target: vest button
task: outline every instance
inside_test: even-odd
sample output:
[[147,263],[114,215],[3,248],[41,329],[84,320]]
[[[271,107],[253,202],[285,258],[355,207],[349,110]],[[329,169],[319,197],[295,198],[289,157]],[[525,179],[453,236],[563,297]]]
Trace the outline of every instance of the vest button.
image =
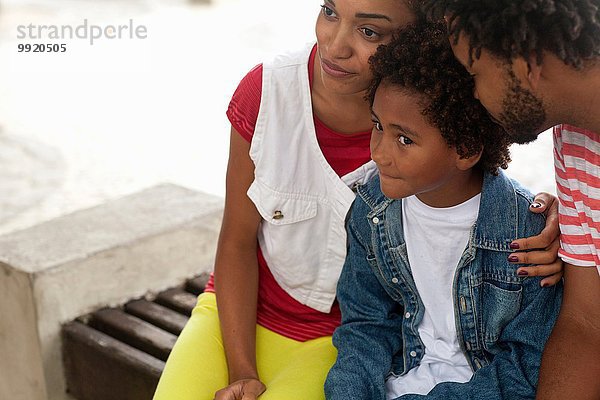
[[379,223],[379,219],[378,217],[374,217],[372,220],[372,221],[374,224],[378,224]]
[[406,312],[404,316],[406,319],[410,318],[411,314],[410,312]]
[[396,282],[397,284],[399,280],[397,279],[399,278],[394,277],[391,279],[392,283],[396,284]]
[[409,353],[411,357],[416,357],[417,355],[416,351],[412,351]]
[[273,214],[272,219],[278,220],[284,218],[284,216],[280,210],[276,210],[275,212],[274,210],[274,216]]

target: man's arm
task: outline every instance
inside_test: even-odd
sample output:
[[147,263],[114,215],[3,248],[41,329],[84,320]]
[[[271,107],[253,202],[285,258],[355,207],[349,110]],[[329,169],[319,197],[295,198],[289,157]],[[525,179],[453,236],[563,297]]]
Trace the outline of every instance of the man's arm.
[[537,400],[562,400],[566,399],[591,400],[600,400],[600,278],[597,268],[589,267],[577,267],[566,263],[564,275],[564,297],[558,320],[544,350],[540,372]]

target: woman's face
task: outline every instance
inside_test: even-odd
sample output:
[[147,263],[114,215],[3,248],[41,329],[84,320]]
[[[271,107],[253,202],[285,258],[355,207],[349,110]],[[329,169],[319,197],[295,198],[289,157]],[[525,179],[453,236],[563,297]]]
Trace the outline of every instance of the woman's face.
[[379,45],[387,43],[396,30],[414,21],[415,15],[403,0],[324,0],[316,25],[316,34],[318,46],[318,53],[317,66],[320,66],[320,73],[316,74],[322,81],[324,87],[340,94],[350,94],[362,92],[368,88],[371,80],[371,74],[368,61]]

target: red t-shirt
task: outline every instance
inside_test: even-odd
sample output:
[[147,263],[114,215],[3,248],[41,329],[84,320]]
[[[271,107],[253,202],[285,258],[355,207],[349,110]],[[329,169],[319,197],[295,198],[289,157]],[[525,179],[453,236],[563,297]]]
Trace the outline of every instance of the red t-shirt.
[[[334,330],[340,323],[340,310],[336,301],[330,313],[322,313],[298,302],[280,287],[273,276],[259,248],[257,256],[259,268],[259,280],[257,318],[257,323],[284,336],[301,341],[305,341],[332,334]],[[339,133],[329,128],[314,115],[314,120],[317,139],[324,156],[333,169],[339,176],[343,176],[369,161],[370,157],[369,145],[371,131],[352,134]],[[262,65],[257,65],[241,81],[232,98],[227,111],[227,115],[232,125],[246,140],[251,141],[259,111],[262,87]],[[309,79],[312,86],[316,45],[311,52],[308,65]],[[212,275],[204,291],[214,292],[214,281]]]

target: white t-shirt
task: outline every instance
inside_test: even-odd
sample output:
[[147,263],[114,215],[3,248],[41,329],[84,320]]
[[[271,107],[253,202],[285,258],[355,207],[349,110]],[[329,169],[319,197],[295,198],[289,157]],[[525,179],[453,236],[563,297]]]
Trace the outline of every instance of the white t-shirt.
[[439,382],[468,382],[473,373],[458,343],[452,292],[455,270],[468,243],[470,231],[477,218],[481,194],[474,197],[456,206],[445,208],[433,208],[423,203],[414,195],[403,200],[402,208],[403,226],[409,262],[416,286],[425,308],[424,315],[418,329],[420,337],[425,347],[425,353],[419,365],[402,376],[391,376],[386,383],[388,400],[409,393],[426,394]]

